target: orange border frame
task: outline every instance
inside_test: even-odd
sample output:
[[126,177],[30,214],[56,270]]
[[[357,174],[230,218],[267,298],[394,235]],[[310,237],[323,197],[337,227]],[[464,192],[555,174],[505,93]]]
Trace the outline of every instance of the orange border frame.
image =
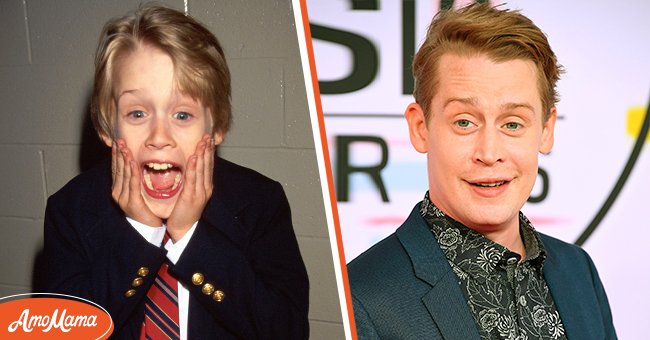
[[320,131],[321,143],[326,171],[328,188],[333,218],[342,277],[351,335],[353,339],[357,339],[357,335],[352,303],[349,286],[344,250],[343,246],[335,191],[330,159],[323,113],[315,61],[307,8],[306,0],[300,0],[306,46],[308,54],[312,84],[317,112],[319,129]]

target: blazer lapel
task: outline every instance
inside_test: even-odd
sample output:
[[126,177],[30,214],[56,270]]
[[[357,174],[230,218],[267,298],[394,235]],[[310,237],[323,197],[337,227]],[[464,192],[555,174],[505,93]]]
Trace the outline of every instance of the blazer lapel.
[[396,234],[412,261],[416,277],[431,285],[431,290],[421,298],[444,339],[456,339],[460,340],[479,339],[479,335],[474,321],[467,306],[466,300],[458,284],[458,279],[451,269],[447,260],[434,237],[419,212],[419,203],[413,210],[403,226],[397,230]]
[[240,191],[236,180],[237,168],[230,162],[216,156],[213,180],[213,184],[214,188],[213,193],[204,210],[202,217],[213,226],[218,229],[232,241],[237,244],[242,245],[248,240],[250,231],[243,229],[241,222],[240,224],[241,213],[248,204],[248,193]]
[[593,285],[586,284],[591,274],[588,270],[584,270],[574,262],[579,260],[568,256],[559,257],[558,250],[554,248],[552,242],[544,242],[548,256],[544,264],[544,276],[563,324],[567,338],[572,339],[596,339],[605,337],[597,326],[602,318],[597,309],[583,307],[597,305],[597,301],[592,303]]
[[473,339],[479,339],[478,332],[474,321],[467,307],[467,303],[461,292],[456,292],[459,288],[453,272],[449,271],[447,275],[443,278],[432,288],[430,292],[423,297],[422,300],[442,334],[444,339],[456,339],[460,340]]

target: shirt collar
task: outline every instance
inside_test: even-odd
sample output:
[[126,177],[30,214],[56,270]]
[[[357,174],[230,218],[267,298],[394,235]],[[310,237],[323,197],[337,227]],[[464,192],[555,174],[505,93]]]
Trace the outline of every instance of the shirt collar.
[[[520,259],[520,255],[510,251],[506,248],[488,239],[479,233],[448,216],[430,201],[428,190],[421,205],[420,212],[438,241],[438,243],[449,261],[455,264],[468,275],[479,274],[485,275],[494,272],[497,266],[506,266],[510,258],[512,264],[512,258]],[[540,238],[531,223],[522,212],[519,212],[520,231],[526,252],[526,258],[523,262],[528,262],[541,273],[546,254]]]

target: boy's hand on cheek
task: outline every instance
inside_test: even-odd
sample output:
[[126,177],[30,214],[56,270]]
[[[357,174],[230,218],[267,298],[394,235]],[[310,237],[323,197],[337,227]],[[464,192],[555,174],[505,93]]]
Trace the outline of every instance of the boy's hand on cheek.
[[195,154],[189,157],[187,164],[184,184],[174,208],[167,222],[167,229],[171,238],[174,242],[182,238],[191,227],[194,222],[198,221],[213,191],[212,177],[214,160],[214,142],[209,135],[205,135],[198,143],[196,149]]
[[112,192],[112,196],[127,217],[149,226],[157,227],[162,225],[162,221],[159,217],[155,216],[145,203],[141,195],[140,182],[140,172],[136,163],[133,159],[130,151],[123,140],[121,139],[113,143],[112,150],[112,177],[113,181]]

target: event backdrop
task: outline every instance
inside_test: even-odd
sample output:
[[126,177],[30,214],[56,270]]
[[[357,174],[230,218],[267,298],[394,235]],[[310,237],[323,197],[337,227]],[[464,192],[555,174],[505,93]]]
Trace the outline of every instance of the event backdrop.
[[[561,100],[558,106],[555,148],[549,156],[541,156],[538,179],[529,201],[523,209],[540,231],[572,243],[579,243],[592,255],[608,293],[619,335],[623,339],[647,339],[647,332],[641,330],[649,318],[650,295],[645,293],[650,277],[648,259],[650,224],[646,215],[650,209],[650,153],[647,142],[636,143],[645,117],[650,93],[650,2],[520,0],[508,2],[504,7],[521,10],[545,32],[560,61],[567,70],[559,84]],[[416,152],[411,146],[403,112],[412,99],[412,81],[409,63],[431,19],[441,6],[461,6],[453,1],[420,0],[384,1],[373,0],[335,1],[308,0],[308,6],[327,133],[334,174],[346,261],[350,261],[360,253],[395,230],[417,202],[422,199],[427,187],[425,156]]]

